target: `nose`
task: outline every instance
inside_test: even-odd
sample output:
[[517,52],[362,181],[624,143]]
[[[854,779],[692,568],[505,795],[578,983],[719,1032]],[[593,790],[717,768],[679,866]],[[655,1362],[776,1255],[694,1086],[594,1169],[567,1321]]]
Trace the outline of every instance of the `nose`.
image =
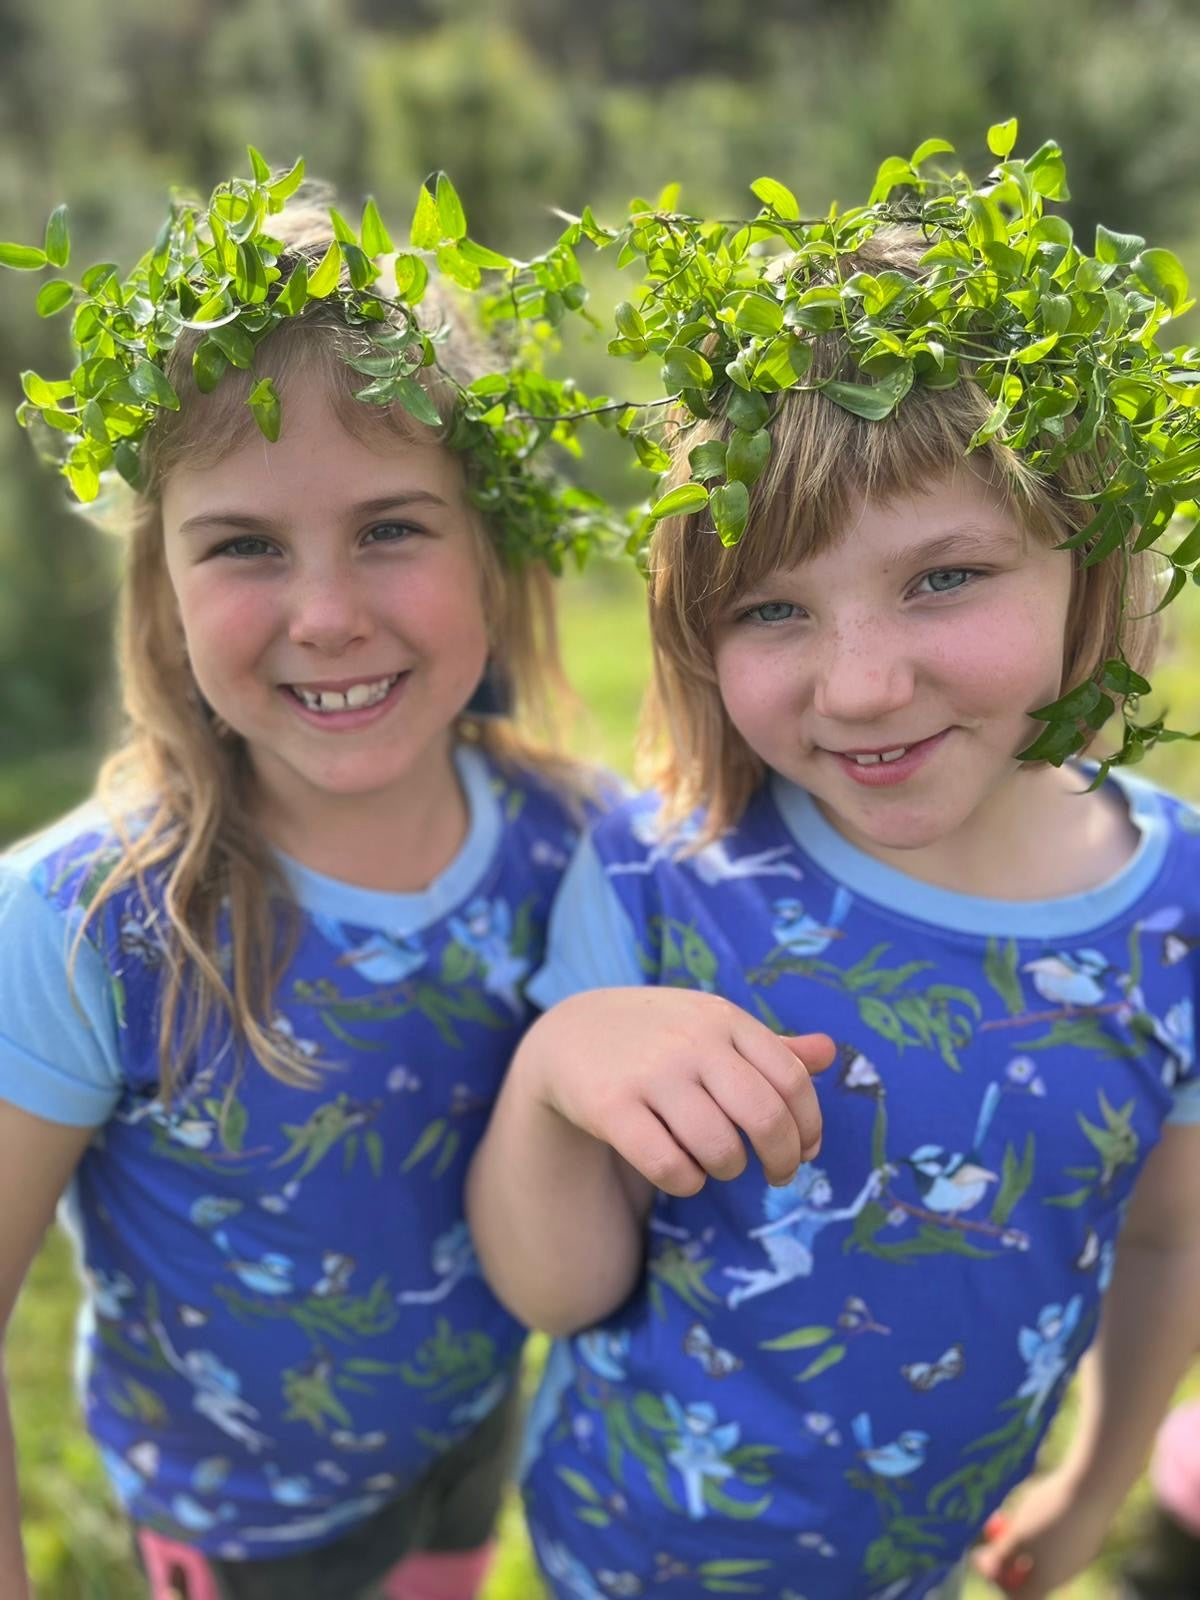
[[293,581],[289,598],[288,636],[292,643],[328,655],[336,655],[370,633],[368,597],[360,579],[345,563],[324,562],[298,572]]
[[908,705],[913,698],[915,678],[914,664],[903,640],[879,620],[861,620],[832,627],[824,639],[813,643],[817,654],[814,708],[821,717],[837,722],[866,723],[882,720]]

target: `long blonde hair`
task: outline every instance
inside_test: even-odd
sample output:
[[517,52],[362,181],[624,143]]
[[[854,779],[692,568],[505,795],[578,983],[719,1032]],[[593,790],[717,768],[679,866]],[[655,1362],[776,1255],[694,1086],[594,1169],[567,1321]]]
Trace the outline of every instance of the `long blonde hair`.
[[[988,418],[992,403],[968,374],[951,388],[915,387],[887,420],[864,421],[813,389],[784,392],[770,425],[772,452],[767,468],[752,488],[747,529],[738,545],[725,548],[700,513],[664,518],[655,531],[649,554],[649,617],[655,669],[639,732],[639,777],[657,787],[664,797],[664,821],[671,826],[701,807],[706,819],[689,844],[697,848],[737,821],[764,777],[764,766],[733,726],[720,698],[710,640],[715,620],[737,595],[757,587],[763,579],[829,547],[842,535],[858,497],[881,504],[929,488],[956,471],[971,470],[1006,502],[1031,538],[1058,544],[1091,520],[1094,508],[1080,497],[1103,484],[1100,463],[1080,452],[1052,477],[1039,476],[1019,455],[993,439],[968,455],[969,442]],[[1084,565],[1085,550],[1077,550],[1065,639],[1063,687],[1089,678],[1121,647],[1134,670],[1148,668],[1156,646],[1155,581],[1149,557],[1120,548],[1094,565]],[[908,230],[888,229],[874,235],[847,267],[874,273],[888,267],[915,275],[922,246]],[[849,348],[835,331],[816,340],[808,383],[853,371]],[[729,419],[717,416],[680,435],[675,448],[675,481],[688,479],[687,454],[705,439],[728,439]]]
[[[312,303],[260,345],[256,373],[228,372],[210,394],[197,391],[191,374],[192,339],[176,345],[167,373],[182,402],[145,442],[142,487],[130,518],[118,626],[118,662],[127,727],[122,742],[101,768],[96,789],[120,838],[121,855],[90,906],[80,936],[113,896],[136,883],[149,910],[148,874],[161,882],[155,928],[166,965],[158,1019],[159,1077],[164,1100],[172,1097],[209,1026],[224,1017],[240,1058],[249,1054],[281,1081],[314,1088],[321,1076],[272,1024],[275,990],[294,940],[296,918],[276,859],[255,822],[250,766],[244,742],[211,715],[192,678],[166,564],[160,502],[162,485],[176,464],[211,465],[251,436],[257,428],[245,400],[255,376],[267,371],[284,390],[294,378],[321,383],[340,422],[353,437],[427,443],[440,437],[398,405],[377,408],[353,397],[366,380],[347,365],[347,356],[366,353],[364,332],[348,323],[336,297]],[[499,717],[462,713],[456,731],[512,771],[531,770],[573,805],[595,785],[586,768],[556,751],[559,713],[569,698],[559,657],[550,572],[539,563],[508,564],[483,515],[474,519],[493,667],[510,689],[511,711]],[[444,372],[463,385],[487,370],[486,353],[458,306],[432,293],[419,309],[424,328],[441,327],[437,366],[424,369],[420,378],[443,417],[451,417],[454,395]],[[318,260],[330,238],[327,214],[309,203],[290,208],[272,227],[297,256]],[[469,486],[472,460],[461,457]]]

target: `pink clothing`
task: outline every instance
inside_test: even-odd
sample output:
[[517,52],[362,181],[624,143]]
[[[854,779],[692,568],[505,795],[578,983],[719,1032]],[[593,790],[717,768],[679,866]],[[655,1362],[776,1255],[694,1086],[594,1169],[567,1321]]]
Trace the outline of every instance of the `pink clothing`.
[[152,1600],[221,1600],[215,1577],[208,1563],[202,1554],[189,1546],[142,1529],[138,1533],[138,1540]]
[[473,1600],[482,1584],[492,1557],[493,1545],[489,1543],[472,1550],[461,1552],[424,1552],[409,1557],[397,1565],[385,1581],[381,1591],[383,1600]]
[[1162,1508],[1193,1534],[1200,1537],[1200,1402],[1194,1401],[1178,1407],[1170,1413],[1159,1430],[1150,1469],[1150,1475],[1157,1498]]
[[[491,1561],[494,1546],[491,1542],[463,1552],[421,1552],[399,1562],[385,1578],[380,1591],[381,1600],[475,1600]],[[223,1600],[216,1576],[203,1555],[191,1547],[143,1529],[137,1535],[152,1600]]]

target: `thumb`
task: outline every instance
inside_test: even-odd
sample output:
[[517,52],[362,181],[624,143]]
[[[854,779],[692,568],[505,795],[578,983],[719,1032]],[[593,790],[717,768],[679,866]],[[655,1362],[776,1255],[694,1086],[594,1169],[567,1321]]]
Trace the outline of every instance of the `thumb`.
[[828,1069],[837,1057],[837,1046],[828,1035],[821,1033],[810,1033],[798,1035],[783,1035],[783,1041],[801,1061],[811,1075],[816,1075]]
[[1033,1573],[1034,1563],[1032,1555],[1022,1547],[1022,1541],[1007,1517],[998,1514],[990,1518],[983,1531],[984,1546],[975,1553],[973,1563],[979,1574],[1008,1594],[1019,1594]]

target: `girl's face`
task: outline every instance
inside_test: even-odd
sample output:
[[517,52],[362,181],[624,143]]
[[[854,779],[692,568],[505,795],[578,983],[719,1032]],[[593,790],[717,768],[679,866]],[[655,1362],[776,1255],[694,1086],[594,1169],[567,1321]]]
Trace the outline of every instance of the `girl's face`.
[[439,445],[357,440],[342,427],[318,383],[296,381],[283,394],[283,432],[275,444],[253,437],[214,465],[174,468],[161,495],[166,559],[195,681],[213,710],[245,740],[264,799],[295,815],[336,819],[352,799],[431,795],[450,778],[451,729],[482,675],[489,647],[477,539],[457,461]]
[[737,598],[718,620],[711,637],[720,694],[733,725],[763,762],[810,792],[833,826],[865,851],[921,875],[920,852],[985,846],[1008,807],[1031,801],[1038,786],[1014,758],[1041,727],[1026,714],[1059,695],[1073,566],[1069,555],[1036,541],[977,478],[965,471],[928,491],[886,504],[862,502],[834,545]]

